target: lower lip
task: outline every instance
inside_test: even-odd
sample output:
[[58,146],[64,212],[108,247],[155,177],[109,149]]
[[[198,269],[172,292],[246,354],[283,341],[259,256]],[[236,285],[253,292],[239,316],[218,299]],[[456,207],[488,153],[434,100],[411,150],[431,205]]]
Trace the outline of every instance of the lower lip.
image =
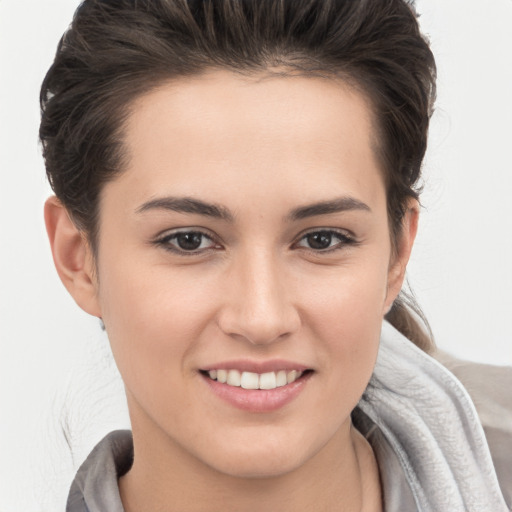
[[257,413],[262,413],[275,411],[285,406],[297,397],[303,390],[312,374],[312,372],[308,372],[295,381],[295,382],[270,390],[247,390],[243,388],[227,385],[211,379],[207,376],[202,374],[201,375],[212,392],[224,401],[241,410]]

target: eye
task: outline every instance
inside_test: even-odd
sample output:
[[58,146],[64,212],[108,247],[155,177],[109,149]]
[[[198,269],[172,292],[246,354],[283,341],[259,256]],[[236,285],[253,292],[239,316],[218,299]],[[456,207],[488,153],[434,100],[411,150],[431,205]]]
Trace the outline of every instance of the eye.
[[191,230],[189,231],[180,231],[167,234],[156,241],[157,245],[163,246],[167,250],[179,253],[197,254],[207,250],[216,248],[218,245],[211,237],[200,231]]
[[331,252],[329,251],[340,249],[344,246],[354,244],[356,241],[347,234],[332,230],[319,230],[317,231],[309,232],[302,237],[296,245],[299,247],[303,247],[314,251],[323,252]]

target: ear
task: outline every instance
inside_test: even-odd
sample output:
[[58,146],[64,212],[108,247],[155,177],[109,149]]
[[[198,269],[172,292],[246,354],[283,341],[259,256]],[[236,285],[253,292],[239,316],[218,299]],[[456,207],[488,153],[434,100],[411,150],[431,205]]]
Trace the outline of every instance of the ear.
[[402,220],[402,229],[398,239],[396,249],[391,261],[388,273],[387,294],[384,306],[384,314],[388,313],[394,301],[398,295],[402,287],[405,277],[406,269],[417,232],[419,216],[419,202],[415,199],[411,199],[408,203],[405,213]]
[[88,313],[101,318],[101,313],[97,293],[97,283],[94,271],[94,259],[88,242],[85,236],[72,222],[67,211],[56,197],[52,196],[46,202],[44,208],[44,218],[53,256],[54,263],[59,276],[63,284],[79,306]]

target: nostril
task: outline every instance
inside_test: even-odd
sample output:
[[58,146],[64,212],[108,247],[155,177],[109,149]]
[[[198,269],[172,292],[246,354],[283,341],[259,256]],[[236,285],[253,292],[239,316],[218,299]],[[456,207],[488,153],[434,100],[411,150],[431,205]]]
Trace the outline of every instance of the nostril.
[[266,318],[262,315],[257,319],[254,314],[250,319],[241,315],[238,318],[225,316],[221,318],[218,324],[220,328],[224,333],[233,338],[242,341],[246,341],[254,345],[265,345],[284,340],[295,332],[298,328],[299,322],[289,321],[283,316],[273,319],[268,316]]

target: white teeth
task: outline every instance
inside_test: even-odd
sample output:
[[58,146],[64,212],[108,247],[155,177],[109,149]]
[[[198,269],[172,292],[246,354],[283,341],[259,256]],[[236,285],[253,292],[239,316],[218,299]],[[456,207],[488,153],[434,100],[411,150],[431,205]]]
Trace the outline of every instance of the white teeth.
[[237,370],[229,370],[227,376],[227,384],[232,385],[230,386],[240,387],[241,383],[241,375],[239,371]]
[[297,376],[297,371],[295,370],[293,370],[287,373],[287,382],[288,384],[293,382],[296,380]]
[[259,389],[259,376],[257,373],[247,372],[243,372],[241,376],[241,387],[245,389]]
[[265,373],[260,375],[260,386],[259,384],[260,389],[275,389],[276,387],[276,374],[273,372],[268,372],[270,373]]
[[280,387],[286,385],[287,383],[287,374],[285,370],[280,370],[282,371],[277,372],[276,379],[276,387]]
[[269,390],[284,386],[292,383],[302,376],[303,371],[292,370],[288,372],[284,369],[277,372],[268,372],[261,374],[250,372],[243,372],[233,369],[227,370],[223,369],[215,370],[208,371],[208,374],[211,379],[216,380],[220,383],[225,383],[231,386],[252,390],[258,389],[265,390]]

